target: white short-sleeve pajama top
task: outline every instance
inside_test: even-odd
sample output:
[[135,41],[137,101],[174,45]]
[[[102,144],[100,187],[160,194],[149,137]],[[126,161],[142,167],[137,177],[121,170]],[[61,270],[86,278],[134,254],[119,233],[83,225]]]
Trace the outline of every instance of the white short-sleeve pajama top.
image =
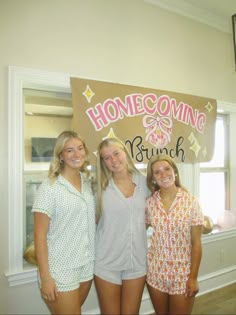
[[95,266],[104,270],[123,271],[132,269],[146,272],[146,256],[147,242],[145,222],[145,200],[149,193],[146,183],[146,178],[142,175],[133,175],[132,179],[135,184],[135,189],[132,197],[126,198],[120,191],[111,179],[106,189],[102,194],[102,214],[97,227],[96,238],[96,247]]
[[49,271],[54,272],[65,270],[69,270],[81,267],[94,260],[95,252],[95,203],[94,196],[91,189],[91,185],[88,179],[80,172],[81,180],[81,193],[77,190],[60,174],[52,184],[47,179],[39,187],[33,207],[32,212],[40,212],[49,216],[50,220],[47,238],[48,251]]

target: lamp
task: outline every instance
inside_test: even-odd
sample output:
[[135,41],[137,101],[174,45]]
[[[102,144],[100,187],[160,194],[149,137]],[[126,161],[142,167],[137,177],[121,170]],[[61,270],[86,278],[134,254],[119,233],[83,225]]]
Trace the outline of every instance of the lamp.
[[235,67],[235,72],[236,70],[236,14],[232,15],[232,21],[233,35],[233,39],[234,51]]

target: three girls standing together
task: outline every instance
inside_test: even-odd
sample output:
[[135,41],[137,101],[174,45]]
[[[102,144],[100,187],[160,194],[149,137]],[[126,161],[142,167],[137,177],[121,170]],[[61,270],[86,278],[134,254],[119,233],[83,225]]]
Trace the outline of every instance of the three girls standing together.
[[[85,174],[88,163],[88,150],[82,138],[74,132],[66,131],[58,136],[54,149],[54,156],[51,162],[48,177],[39,188],[33,207],[34,217],[34,238],[38,267],[39,283],[42,297],[52,314],[81,314],[81,307],[87,296],[94,278],[101,314],[108,315],[117,314],[139,314],[142,295],[146,283],[156,314],[191,314],[195,296],[198,291],[197,276],[201,258],[201,236],[203,217],[198,201],[181,186],[178,169],[174,161],[167,156],[153,156],[148,165],[146,178],[135,166],[124,144],[118,138],[108,138],[100,142],[97,153],[97,185],[96,194],[92,191],[89,177]],[[153,231],[149,248],[147,248],[146,228],[151,226]]]

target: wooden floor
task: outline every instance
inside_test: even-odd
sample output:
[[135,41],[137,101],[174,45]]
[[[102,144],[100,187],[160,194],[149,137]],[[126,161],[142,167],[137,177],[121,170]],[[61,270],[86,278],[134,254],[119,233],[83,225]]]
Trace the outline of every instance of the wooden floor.
[[233,284],[228,286],[209,293],[201,296],[197,297],[196,298],[193,310],[192,315],[198,315],[202,314],[207,315],[211,315],[215,314],[222,315],[236,315],[236,283]]
[[[233,284],[225,287],[211,292],[203,295],[196,298],[194,306],[192,313],[192,315],[213,315],[217,314],[218,315],[236,315],[236,283]],[[156,315],[154,314],[156,313],[152,314],[150,315]]]

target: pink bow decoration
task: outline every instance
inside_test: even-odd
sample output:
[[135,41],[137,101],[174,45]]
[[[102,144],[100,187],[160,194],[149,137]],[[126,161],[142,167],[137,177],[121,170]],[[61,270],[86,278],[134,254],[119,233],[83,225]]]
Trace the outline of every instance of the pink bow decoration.
[[[170,142],[171,138],[170,138],[173,125],[171,118],[164,116],[157,116],[157,117],[149,115],[145,115],[143,118],[143,124],[144,128],[147,128],[146,133],[146,138],[145,140],[150,142],[152,144],[157,147],[162,147],[166,145],[166,144]],[[159,130],[159,135],[155,132]]]

